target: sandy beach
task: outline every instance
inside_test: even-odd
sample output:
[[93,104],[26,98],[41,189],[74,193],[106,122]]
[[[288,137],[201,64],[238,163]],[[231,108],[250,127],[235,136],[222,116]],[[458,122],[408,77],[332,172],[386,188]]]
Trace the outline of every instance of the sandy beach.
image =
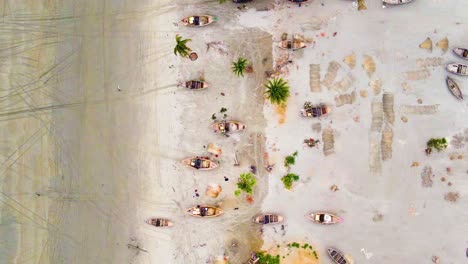
[[[461,1],[416,0],[409,5],[382,8],[381,1],[365,1],[368,9],[359,11],[354,1],[312,1],[299,5],[286,1],[254,1],[243,6],[228,2],[125,0],[82,1],[70,0],[42,1],[4,1],[0,5],[2,13],[0,45],[2,58],[0,78],[0,263],[110,263],[174,264],[209,263],[245,263],[253,250],[282,255],[281,263],[333,263],[325,251],[331,246],[343,252],[351,263],[430,263],[437,258],[440,264],[466,262],[467,205],[468,135],[467,103],[454,98],[446,88],[444,64],[463,61],[451,52],[452,47],[468,45],[467,27],[468,3]],[[284,109],[279,109],[264,98],[264,84],[268,79],[266,72],[288,80],[291,94]],[[187,157],[208,155],[207,149],[210,142],[220,147],[219,168],[211,171],[197,171],[183,166],[180,161]],[[213,113],[220,121],[223,107],[229,119],[245,122],[246,130],[228,137],[212,132]],[[239,174],[251,172],[253,166],[257,182],[252,197],[234,195]],[[187,208],[205,204],[219,206],[225,214],[212,219],[195,218],[183,213]],[[307,42],[307,48],[293,52],[279,49],[277,44],[283,33],[302,35]],[[191,39],[188,46],[200,56],[195,62],[173,55],[176,34]],[[299,113],[305,101],[330,105],[332,113],[320,118],[304,118]],[[315,211],[331,211],[345,220],[333,226],[316,225],[305,217]],[[183,27],[179,19],[196,14],[217,15],[218,21],[202,28]],[[252,223],[252,217],[262,212],[282,214],[286,219],[281,225],[263,227]],[[290,171],[301,176],[288,191],[280,180],[289,170],[283,166],[284,158],[296,151],[298,155]],[[252,63],[253,71],[240,78],[231,72],[231,63],[241,56]],[[425,156],[426,142],[433,137],[446,137],[450,143],[447,149]],[[178,85],[190,79],[204,79],[211,86],[201,91],[191,91]],[[167,218],[175,223],[172,228],[156,228],[144,222],[151,217]],[[300,251],[293,253],[287,245],[294,242],[311,245],[318,258]],[[206,187],[215,183],[223,189],[217,198],[205,194]],[[320,139],[319,147],[309,148],[302,143],[307,138]],[[454,76],[466,97],[467,79]],[[430,50],[419,47],[428,37],[433,44]],[[264,168],[266,164],[275,164],[271,173]],[[440,44],[446,37],[448,41],[448,51]],[[206,44],[220,42],[219,49]]]

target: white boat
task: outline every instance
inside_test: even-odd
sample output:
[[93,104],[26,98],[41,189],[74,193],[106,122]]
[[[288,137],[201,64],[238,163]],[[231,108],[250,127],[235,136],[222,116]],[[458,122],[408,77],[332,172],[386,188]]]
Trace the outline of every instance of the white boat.
[[210,218],[219,216],[223,214],[225,212],[219,208],[212,206],[196,206],[186,210],[186,213],[192,216],[197,217]]
[[458,56],[464,59],[468,60],[468,49],[457,47],[453,49],[453,52]]
[[463,76],[468,76],[468,65],[459,63],[452,63],[446,65],[446,70],[451,73]]
[[447,84],[447,85],[451,93],[458,99],[463,100],[463,95],[460,89],[458,84],[455,81],[455,80],[449,77],[448,76],[446,80]]
[[414,0],[383,0],[381,1],[385,4],[394,5],[399,5],[409,3],[413,1]]
[[309,219],[313,221],[314,222],[325,225],[328,225],[340,223],[342,220],[341,218],[333,214],[324,212],[317,212],[309,215]]
[[217,18],[216,16],[206,15],[202,15],[198,16],[190,16],[182,19],[181,21],[184,25],[194,27],[202,27],[210,24],[217,20]]

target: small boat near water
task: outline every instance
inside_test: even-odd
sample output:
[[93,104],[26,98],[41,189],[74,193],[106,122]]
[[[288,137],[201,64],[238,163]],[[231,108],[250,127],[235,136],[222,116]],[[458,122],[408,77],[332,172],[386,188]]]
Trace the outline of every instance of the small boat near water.
[[231,0],[235,3],[238,3],[239,4],[251,2],[254,0]]
[[458,56],[466,60],[468,60],[468,49],[457,47],[453,49],[453,52]]
[[195,157],[189,158],[182,160],[182,164],[198,170],[210,170],[214,169],[218,167],[218,163],[212,160],[208,157],[200,157]]
[[339,251],[333,248],[328,248],[327,250],[328,254],[333,261],[337,264],[349,264],[350,262],[345,259],[343,254]]
[[305,102],[304,105],[303,109],[301,111],[301,115],[305,117],[320,117],[328,114],[331,112],[331,108],[328,106],[324,104],[314,105],[313,104],[309,102]]
[[284,219],[284,217],[280,215],[272,214],[266,214],[264,215],[259,215],[253,218],[253,222],[260,224],[266,225],[267,224],[273,224],[282,222]]
[[299,3],[300,4],[310,1],[308,0],[287,0],[294,3]]
[[414,0],[383,0],[381,1],[385,4],[394,5],[400,5],[412,2]]
[[449,77],[446,78],[447,85],[450,91],[457,99],[462,100],[463,100],[463,95],[460,89],[458,84],[455,81],[455,80]]
[[216,16],[206,15],[202,15],[198,16],[190,16],[182,19],[181,21],[185,26],[198,27],[202,27],[210,24],[217,20],[217,18]]
[[306,43],[304,41],[290,40],[284,40],[279,42],[278,47],[285,50],[291,50],[293,51],[305,48],[306,47]]
[[173,222],[167,219],[159,218],[151,218],[145,221],[145,222],[153,226],[160,227],[171,227],[173,226]]
[[223,121],[217,122],[216,121],[213,125],[213,128],[215,132],[219,132],[223,134],[228,134],[244,130],[246,127],[246,125],[238,121],[228,120],[229,121],[224,120]]
[[452,63],[446,65],[446,70],[451,73],[463,76],[468,76],[468,65],[459,63]]
[[313,222],[325,225],[328,225],[340,223],[342,220],[341,218],[333,214],[324,212],[317,212],[309,215],[310,220],[314,221]]
[[181,84],[185,87],[191,90],[200,90],[205,89],[210,86],[209,85],[207,82],[196,80],[191,80]]
[[208,218],[217,217],[223,214],[225,212],[219,208],[212,206],[196,206],[186,210],[186,213],[190,215],[195,217],[199,217]]

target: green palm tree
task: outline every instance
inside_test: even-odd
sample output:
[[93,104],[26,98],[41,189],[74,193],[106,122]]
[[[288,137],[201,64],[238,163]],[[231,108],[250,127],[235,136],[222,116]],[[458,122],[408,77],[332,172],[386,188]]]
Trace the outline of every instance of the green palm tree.
[[267,88],[266,89],[265,93],[267,98],[269,99],[271,103],[276,104],[280,104],[285,103],[290,95],[288,83],[284,80],[280,78],[269,79],[268,83],[267,83],[263,85]]
[[231,68],[236,75],[239,76],[244,76],[244,72],[246,68],[248,61],[245,59],[241,57],[240,56],[237,62],[232,62],[232,66]]
[[176,35],[176,45],[174,49],[174,53],[176,56],[179,55],[183,57],[188,57],[191,50],[187,45],[188,42],[192,40],[190,39],[183,39],[182,36],[178,35]]

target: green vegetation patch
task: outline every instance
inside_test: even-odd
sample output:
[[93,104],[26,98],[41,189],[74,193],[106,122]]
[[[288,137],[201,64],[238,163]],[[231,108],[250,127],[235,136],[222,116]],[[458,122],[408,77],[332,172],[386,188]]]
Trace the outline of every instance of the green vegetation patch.
[[299,175],[293,173],[289,173],[281,178],[281,179],[283,183],[285,188],[287,189],[291,189],[293,182],[298,181],[300,177],[299,176]]
[[268,98],[272,104],[276,104],[278,105],[286,103],[287,100],[290,95],[290,91],[289,90],[290,88],[288,84],[284,79],[280,78],[269,79],[268,83],[264,84],[265,88],[266,88],[265,92],[266,98]]
[[269,254],[263,252],[259,252],[258,251],[257,256],[259,259],[259,264],[280,264],[280,255],[273,256]]
[[285,157],[284,164],[285,167],[289,168],[290,166],[295,164],[295,158],[297,157],[298,153],[296,150],[293,154]]
[[427,147],[430,148],[434,148],[440,151],[447,148],[448,147],[448,143],[446,139],[447,138],[431,138],[427,143]]
[[251,173],[245,173],[241,174],[238,181],[237,186],[238,189],[233,193],[237,196],[239,196],[240,195],[242,191],[247,193],[248,194],[253,194],[253,188],[256,184],[256,180],[253,174]]

